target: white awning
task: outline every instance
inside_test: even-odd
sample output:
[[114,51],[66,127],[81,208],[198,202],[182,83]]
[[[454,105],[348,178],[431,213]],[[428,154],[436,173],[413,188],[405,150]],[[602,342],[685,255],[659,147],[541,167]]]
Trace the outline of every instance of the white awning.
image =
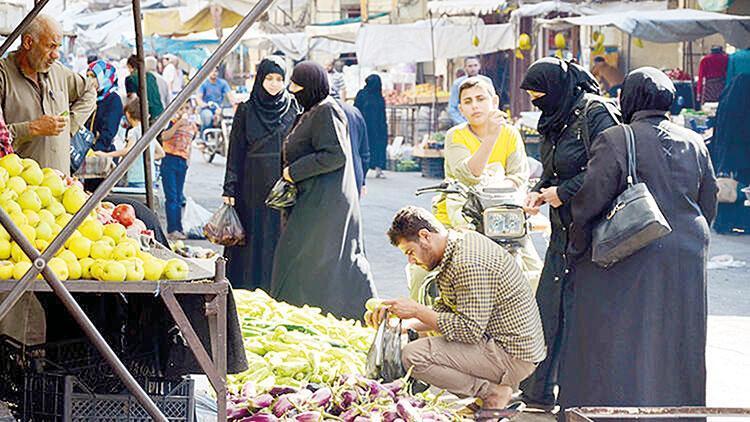
[[434,16],[447,15],[476,15],[489,14],[502,9],[506,6],[507,1],[503,0],[437,0],[428,2],[428,9]]

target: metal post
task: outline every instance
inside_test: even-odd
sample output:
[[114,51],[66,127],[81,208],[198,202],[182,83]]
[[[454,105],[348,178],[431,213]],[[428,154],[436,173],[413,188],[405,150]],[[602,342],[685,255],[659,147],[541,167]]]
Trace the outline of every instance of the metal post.
[[[155,117],[148,114],[148,108],[147,87],[145,65],[145,57],[143,45],[143,36],[141,14],[140,0],[133,0],[132,4],[136,45],[138,73],[139,93],[141,116],[141,120],[142,134],[148,130],[150,118]],[[144,175],[146,183],[146,203],[148,208],[154,209],[153,182],[151,149],[147,147],[143,152]]]
[[[162,422],[168,422],[166,418],[116,355],[84,312],[56,275],[46,264],[50,258],[42,256],[14,223],[4,209],[0,209],[0,222],[33,263],[32,267],[23,277],[19,285],[27,284],[31,283],[39,271],[43,271],[43,276],[54,292],[94,345],[128,389],[153,419]],[[15,290],[9,294],[14,295]],[[9,302],[6,300],[3,305]]]
[[0,47],[0,56],[3,56],[10,47],[20,35],[39,13],[48,2],[50,0],[38,0],[32,9],[15,29],[11,32],[3,43]]
[[630,72],[631,64],[632,42],[632,35],[628,33],[627,59],[626,64],[626,70],[625,74],[629,73]]
[[430,137],[435,129],[436,121],[437,93],[436,57],[435,46],[434,24],[433,20],[432,11],[429,11],[428,14],[430,21],[431,43],[431,48],[433,71],[433,95],[431,108],[430,113],[430,121],[428,133]]

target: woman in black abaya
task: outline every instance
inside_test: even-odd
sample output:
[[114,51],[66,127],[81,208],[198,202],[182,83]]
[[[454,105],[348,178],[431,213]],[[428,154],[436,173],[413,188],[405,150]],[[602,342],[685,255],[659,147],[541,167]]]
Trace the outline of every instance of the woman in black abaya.
[[380,77],[376,74],[372,74],[365,79],[366,85],[362,90],[358,92],[354,103],[355,107],[359,109],[365,119],[370,150],[370,160],[369,164],[371,168],[376,170],[376,177],[383,177],[382,170],[386,168],[386,153],[388,141],[388,131],[385,102],[382,92],[382,82]]
[[374,288],[368,262],[364,254],[360,209],[345,115],[337,103],[330,97],[327,74],[321,66],[313,62],[303,62],[296,66],[292,75],[290,89],[305,111],[284,144],[284,168],[283,177],[297,186],[298,192],[295,205],[289,209],[287,222],[276,252],[271,293],[276,299],[300,306],[305,304],[318,307],[339,317],[358,319],[362,318],[365,301],[374,295]]
[[247,235],[246,245],[225,248],[224,255],[228,258],[227,277],[234,288],[270,290],[274,252],[281,232],[280,213],[266,206],[265,200],[270,190],[281,175],[281,153],[282,143],[299,114],[300,110],[294,99],[285,89],[285,64],[280,57],[272,56],[260,62],[249,101],[239,105],[234,118],[230,139],[223,194],[225,202],[234,204]]

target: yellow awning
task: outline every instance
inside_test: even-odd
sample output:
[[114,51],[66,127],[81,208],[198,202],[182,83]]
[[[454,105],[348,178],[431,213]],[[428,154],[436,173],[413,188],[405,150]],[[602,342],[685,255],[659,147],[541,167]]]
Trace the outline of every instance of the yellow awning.
[[[143,24],[144,36],[158,35],[163,36],[180,35],[184,35],[197,32],[203,32],[215,29],[213,19],[210,12],[210,8],[206,6],[183,22],[184,11],[176,8],[168,9],[162,9],[144,10],[144,19]],[[221,18],[221,28],[230,28],[236,26],[241,20],[244,17],[223,7]]]

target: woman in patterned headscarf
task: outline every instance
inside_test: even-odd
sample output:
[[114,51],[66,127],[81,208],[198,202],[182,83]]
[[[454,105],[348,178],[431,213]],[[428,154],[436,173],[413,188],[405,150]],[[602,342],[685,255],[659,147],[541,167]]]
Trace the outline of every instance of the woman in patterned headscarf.
[[[117,71],[115,67],[103,60],[97,60],[89,64],[88,76],[96,80],[98,84],[97,93],[97,107],[92,117],[86,125],[96,137],[92,150],[107,153],[115,151],[114,140],[119,128],[123,115],[123,105],[120,97],[117,93],[118,86]],[[87,179],[85,185],[86,189],[93,191],[100,184],[103,179]]]

